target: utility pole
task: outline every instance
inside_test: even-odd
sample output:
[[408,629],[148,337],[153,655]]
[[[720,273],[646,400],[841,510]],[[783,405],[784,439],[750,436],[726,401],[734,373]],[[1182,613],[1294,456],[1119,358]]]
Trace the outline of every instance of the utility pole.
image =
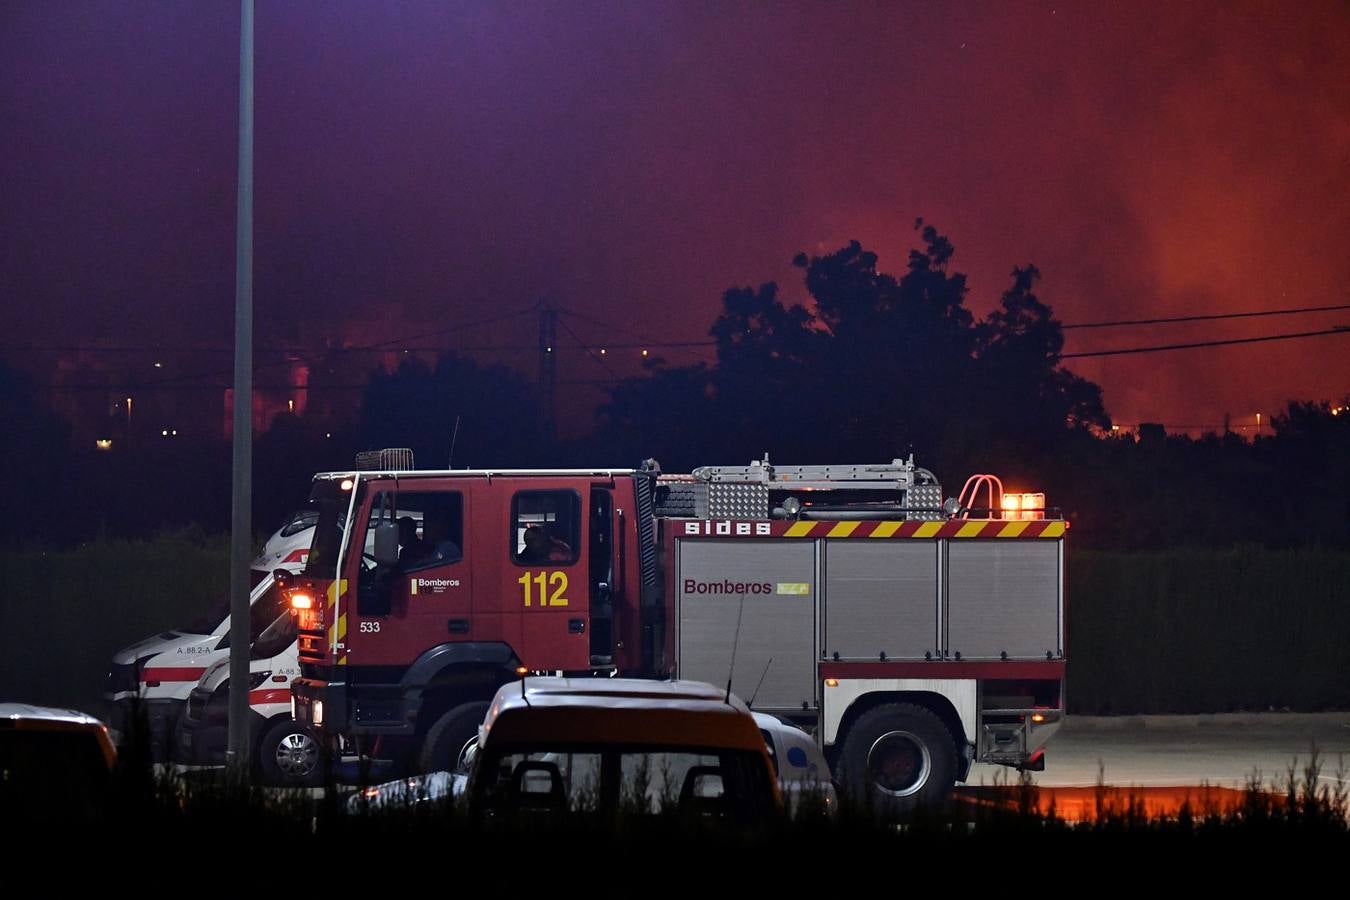
[[230,667],[228,713],[227,771],[232,778],[243,783],[249,770],[248,704],[250,643],[249,614],[249,559],[252,547],[251,496],[252,406],[252,278],[254,41],[254,0],[241,0],[239,131],[237,206],[235,330],[233,413],[232,519],[230,565]]
[[539,311],[538,382],[541,399],[542,429],[545,440],[551,443],[554,438],[556,426],[557,346],[556,341],[557,309],[549,300],[541,300],[538,307]]

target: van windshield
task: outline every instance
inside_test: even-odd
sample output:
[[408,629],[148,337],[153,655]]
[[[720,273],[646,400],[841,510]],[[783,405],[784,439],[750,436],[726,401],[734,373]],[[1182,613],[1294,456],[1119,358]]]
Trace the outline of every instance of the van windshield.
[[279,613],[254,639],[252,646],[252,659],[269,658],[281,654],[295,642],[297,633],[297,620],[288,608]]
[[639,815],[677,814],[742,822],[760,820],[773,808],[772,781],[762,754],[718,748],[558,745],[488,751],[476,760],[470,802],[488,817],[540,814],[560,815],[617,812]]
[[218,625],[230,615],[230,596],[228,590],[221,595],[201,614],[188,625],[178,629],[185,634],[204,635],[212,635]]

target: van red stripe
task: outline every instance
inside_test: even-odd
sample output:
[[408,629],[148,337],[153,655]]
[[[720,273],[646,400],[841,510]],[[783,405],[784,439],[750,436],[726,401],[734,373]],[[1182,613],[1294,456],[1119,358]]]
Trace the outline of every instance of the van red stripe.
[[157,681],[162,682],[195,682],[199,680],[205,669],[201,667],[156,667],[143,669],[141,675],[141,682]]
[[290,703],[291,690],[287,688],[269,688],[254,690],[249,693],[249,705],[255,705],[279,703]]

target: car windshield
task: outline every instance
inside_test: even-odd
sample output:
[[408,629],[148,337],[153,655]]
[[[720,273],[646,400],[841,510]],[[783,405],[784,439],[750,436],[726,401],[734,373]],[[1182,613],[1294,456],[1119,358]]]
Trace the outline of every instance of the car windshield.
[[254,639],[252,649],[252,658],[257,659],[273,657],[281,653],[295,642],[297,631],[296,617],[288,609],[281,611],[265,629]]
[[310,528],[317,524],[319,517],[319,510],[315,508],[306,508],[297,512],[291,519],[279,532],[280,537],[291,537],[306,529]]
[[350,488],[346,491],[342,490],[340,482],[334,478],[315,479],[309,501],[303,512],[316,512],[316,522],[304,573],[308,577],[336,578],[337,560],[343,540],[345,519],[351,499]]
[[773,806],[771,780],[762,754],[717,748],[559,745],[489,751],[475,761],[471,804],[489,817],[529,814],[562,815],[617,811],[637,815],[677,814],[745,822],[761,818]]
[[177,630],[187,634],[208,635],[212,634],[220,623],[226,619],[230,611],[230,596],[227,590],[219,596],[206,610],[188,625]]

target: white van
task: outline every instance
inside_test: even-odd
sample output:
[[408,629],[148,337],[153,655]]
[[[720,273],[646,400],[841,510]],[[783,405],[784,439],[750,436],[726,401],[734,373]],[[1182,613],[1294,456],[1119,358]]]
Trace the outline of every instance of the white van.
[[[320,743],[308,729],[292,720],[290,681],[299,674],[299,667],[295,617],[287,610],[280,613],[251,645],[248,724],[254,765],[263,783],[274,786],[305,787],[321,785],[324,774]],[[170,757],[175,764],[191,766],[223,766],[227,747],[230,662],[228,656],[213,663],[191,691],[176,730]]]
[[250,564],[252,583],[256,584],[276,569],[303,566],[307,560],[313,537],[313,530],[318,520],[318,510],[302,508],[292,515],[285,525],[267,539],[259,553]]
[[[225,599],[190,629],[172,632],[123,650],[114,659],[107,696],[116,702],[117,724],[124,738],[136,727],[146,727],[152,756],[157,762],[164,759],[180,711],[190,692],[211,664],[229,657],[229,599]],[[284,599],[276,588],[273,576],[269,574],[250,593],[250,640],[251,644],[286,609]],[[133,691],[124,690],[130,678],[135,678]],[[143,648],[153,648],[154,652],[145,656]],[[216,623],[206,632],[206,626],[213,618]],[[294,572],[298,567],[286,567]]]

